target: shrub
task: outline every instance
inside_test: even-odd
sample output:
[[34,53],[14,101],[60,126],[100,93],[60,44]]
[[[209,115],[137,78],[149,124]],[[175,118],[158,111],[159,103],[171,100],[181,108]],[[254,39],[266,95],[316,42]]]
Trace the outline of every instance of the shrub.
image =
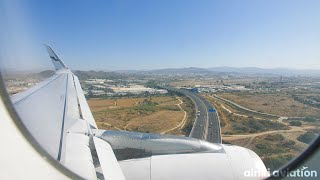
[[235,132],[227,131],[222,134],[229,135],[233,135],[234,133]]
[[292,126],[301,126],[303,124],[299,121],[291,121],[288,123]]
[[258,149],[266,149],[267,147],[267,145],[263,143],[259,143],[254,146]]
[[274,156],[266,157],[262,159],[267,168],[270,168],[271,171],[275,170],[282,166],[295,157],[291,154],[287,154],[289,155],[284,155]]
[[292,140],[289,140],[284,142],[283,141],[282,145],[288,148],[293,146],[293,144],[294,146],[296,142]]
[[306,117],[304,120],[304,121],[309,122],[315,122],[316,120],[316,118],[312,117]]
[[316,136],[317,135],[311,132],[307,132],[303,134],[298,137],[297,140],[298,140],[307,144],[309,144]]
[[284,140],[285,139],[283,135],[281,134],[270,134],[266,136],[265,139],[271,141],[279,141],[280,142]]

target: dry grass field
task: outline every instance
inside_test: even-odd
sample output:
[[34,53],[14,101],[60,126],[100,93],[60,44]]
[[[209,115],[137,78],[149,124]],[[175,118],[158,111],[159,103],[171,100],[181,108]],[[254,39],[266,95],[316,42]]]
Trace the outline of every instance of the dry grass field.
[[250,109],[256,110],[262,112],[274,114],[281,116],[296,117],[315,116],[319,115],[320,109],[303,104],[294,100],[291,96],[284,94],[238,94],[225,93],[220,95],[222,97],[232,101],[240,105]]
[[146,116],[133,118],[133,119],[129,121],[125,127],[126,130],[131,131],[146,132],[144,131],[156,133],[160,133],[166,130],[176,126],[178,125],[183,117],[183,113],[179,111],[160,110],[162,111],[155,112],[150,114]]
[[307,148],[307,144],[302,143],[291,137],[293,137],[298,136],[303,133],[299,132],[294,132],[292,133],[284,133],[272,134],[256,137],[248,148],[252,150],[258,154],[264,162],[266,166],[267,167],[271,169],[275,169],[279,168],[285,164],[292,159],[296,157],[306,148]]
[[[160,133],[173,128],[179,125],[184,118],[184,111],[177,105],[179,104],[184,105],[174,96],[162,96],[158,97],[138,98],[129,98],[107,99],[91,99],[87,101],[93,113],[95,119],[99,128],[103,129],[114,130],[125,130],[130,131],[145,132]],[[184,133],[178,128],[173,130],[165,133],[170,134],[182,135]]]
[[285,130],[290,128],[286,125],[288,124],[280,123],[277,120],[273,120],[249,115],[244,113],[238,114],[239,112],[235,110],[231,107],[224,103],[218,99],[206,95],[203,97],[206,97],[214,106],[217,110],[219,115],[221,129],[221,133],[224,134],[228,135],[235,134],[249,134],[268,131],[271,130]]
[[88,102],[90,108],[93,113],[96,112],[103,110],[109,109],[113,107],[115,107],[115,101],[110,99],[91,99],[86,101]]
[[305,132],[302,128],[300,131],[297,127],[298,130],[289,130],[286,132],[274,132],[257,134],[250,136],[246,136],[240,137],[236,136],[224,138],[226,143],[228,143],[240,146],[245,147],[254,151],[261,157],[265,164],[267,168],[271,168],[273,170],[283,165],[289,161],[293,158],[299,155],[308,145],[297,140],[297,137]]
[[[318,132],[317,128],[318,126],[317,122],[308,122],[300,121],[303,123],[299,126],[292,126],[286,121],[281,121],[285,124],[284,128],[278,129],[272,125],[267,129],[262,129],[262,131],[253,132],[239,131],[239,133],[235,133],[240,127],[240,131],[243,127],[237,122],[245,121],[247,118],[238,115],[245,115],[245,112],[238,111],[222,101],[215,98],[211,98],[207,96],[207,97],[215,106],[219,112],[220,118],[227,124],[222,128],[223,138],[224,142],[241,146],[251,149],[261,157],[267,167],[272,170],[278,168],[300,154],[309,145],[299,141],[296,139],[307,131],[314,130],[317,134]],[[273,114],[277,114],[281,116],[297,117],[314,116],[320,113],[318,109],[301,103],[294,100],[291,96],[279,94],[236,94],[226,93],[219,96],[230,100],[240,105],[248,108],[254,110]],[[251,116],[257,122],[261,121],[260,117]],[[244,124],[247,128],[251,126],[250,124]],[[228,135],[230,131],[234,135]],[[231,110],[231,113],[225,109]]]

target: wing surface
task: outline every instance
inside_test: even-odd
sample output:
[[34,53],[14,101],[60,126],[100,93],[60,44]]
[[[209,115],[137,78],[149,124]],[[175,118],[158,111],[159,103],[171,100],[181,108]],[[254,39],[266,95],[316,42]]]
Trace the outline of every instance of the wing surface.
[[[96,179],[96,171],[92,153],[92,149],[96,150],[93,141],[92,129],[98,129],[82,90],[78,77],[73,74],[48,45],[47,50],[57,72],[53,76],[25,91],[10,97],[16,111],[31,134],[46,151],[53,157],[73,171],[81,175],[87,179]],[[112,151],[108,157],[114,157],[112,160],[116,159]],[[109,146],[106,142],[104,146]]]

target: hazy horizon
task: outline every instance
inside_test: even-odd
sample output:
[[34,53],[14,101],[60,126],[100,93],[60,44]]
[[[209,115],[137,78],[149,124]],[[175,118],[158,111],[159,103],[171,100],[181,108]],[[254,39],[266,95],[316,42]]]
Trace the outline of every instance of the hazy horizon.
[[[277,1],[207,1],[148,1],[142,0],[134,1],[105,1],[101,2],[57,1],[52,2],[46,1],[34,2],[12,1],[6,0],[1,3],[2,11],[0,19],[4,27],[0,31],[3,44],[1,53],[2,63],[9,69],[13,67],[23,69],[43,69],[53,67],[42,43],[50,44],[61,59],[73,70],[147,70],[173,68],[184,68],[193,67],[206,68],[226,66],[231,67],[256,67],[266,69],[274,68],[309,69],[315,70],[320,69],[320,20],[320,2],[291,0]],[[59,13],[54,10],[59,8]]]
[[[320,68],[318,69],[302,69],[290,68],[280,67],[272,68],[252,67],[240,67],[222,66],[218,66],[216,67],[172,67],[164,68],[144,69],[107,69],[103,68],[99,69],[73,69],[71,68],[72,71],[99,71],[112,72],[131,71],[141,71],[139,72],[148,71],[152,71],[170,69],[181,69],[196,68],[208,70],[214,68],[231,68],[240,69],[251,68],[255,68],[263,70],[279,70],[298,71],[319,71],[319,75],[320,73]],[[38,73],[44,71],[50,70],[54,71],[54,67],[53,66],[49,68],[28,69],[19,69],[11,68],[13,69],[7,68],[6,68],[4,72],[7,73],[15,72],[22,73]],[[212,70],[210,71],[214,71],[216,70]],[[217,71],[215,72],[220,72],[218,71]]]

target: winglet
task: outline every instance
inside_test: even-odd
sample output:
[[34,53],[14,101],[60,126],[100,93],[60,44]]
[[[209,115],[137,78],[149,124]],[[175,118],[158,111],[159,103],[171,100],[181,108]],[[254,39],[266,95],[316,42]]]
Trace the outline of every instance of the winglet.
[[55,67],[55,68],[57,71],[63,69],[68,69],[68,68],[64,63],[55,53],[50,46],[49,46],[45,44],[43,45],[45,46],[50,57]]

